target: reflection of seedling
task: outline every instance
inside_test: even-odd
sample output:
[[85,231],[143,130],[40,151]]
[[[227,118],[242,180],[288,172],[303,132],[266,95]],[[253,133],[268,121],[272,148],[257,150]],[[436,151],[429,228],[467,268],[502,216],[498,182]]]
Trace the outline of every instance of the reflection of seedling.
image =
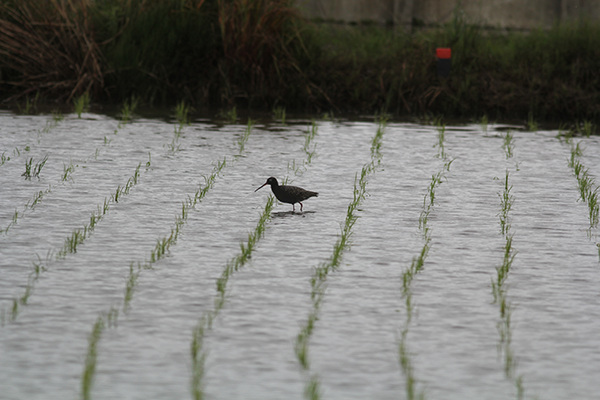
[[489,121],[488,116],[484,114],[481,118],[480,123],[481,127],[483,132],[487,132]]
[[275,107],[273,110],[274,117],[276,120],[280,120],[282,125],[285,125],[286,113],[285,108],[283,107]]
[[535,132],[538,130],[538,124],[535,120],[532,112],[530,112],[528,118],[526,126],[528,131]]
[[81,114],[88,111],[90,102],[90,97],[88,92],[85,92],[85,93],[78,97],[74,99],[74,104],[75,112],[78,116],[78,118],[81,118]]
[[232,124],[236,122],[238,118],[237,113],[236,107],[235,106],[228,110],[227,111],[223,110],[218,113],[218,117],[225,119],[227,123],[228,123]]
[[17,105],[18,109],[21,114],[27,114],[25,115],[33,114],[35,109],[37,108],[37,103],[39,99],[40,93],[38,92],[33,100],[30,100],[27,96],[25,104],[22,108],[18,102]]

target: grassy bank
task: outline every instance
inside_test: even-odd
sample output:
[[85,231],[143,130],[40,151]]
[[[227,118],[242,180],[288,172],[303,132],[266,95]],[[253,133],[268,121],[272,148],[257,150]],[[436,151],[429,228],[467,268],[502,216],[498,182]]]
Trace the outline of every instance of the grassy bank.
[[[600,25],[586,22],[557,25],[550,29],[525,33],[492,31],[467,23],[458,12],[452,22],[437,28],[407,33],[379,26],[352,26],[312,23],[303,19],[289,0],[106,0],[91,2],[84,0],[0,0],[0,65],[2,98],[21,101],[40,92],[47,99],[69,102],[88,91],[95,102],[120,102],[134,95],[149,104],[173,104],[183,99],[198,106],[270,109],[277,107],[300,111],[375,112],[416,115],[431,114],[462,117],[523,118],[530,116],[542,120],[599,120],[600,114]],[[435,47],[452,47],[452,74],[447,78],[436,77]]]

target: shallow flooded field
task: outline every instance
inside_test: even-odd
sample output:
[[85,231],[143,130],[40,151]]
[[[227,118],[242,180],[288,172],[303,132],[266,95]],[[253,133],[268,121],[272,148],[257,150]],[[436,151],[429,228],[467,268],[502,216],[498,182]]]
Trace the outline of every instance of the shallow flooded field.
[[[558,131],[526,132],[508,125],[441,126],[377,121],[295,120],[282,123],[226,124],[221,121],[197,120],[188,125],[172,120],[138,118],[125,122],[100,114],[66,115],[62,121],[49,115],[21,116],[3,111],[0,115],[0,361],[1,399],[10,399],[374,399],[423,398],[432,399],[591,399],[597,396],[600,371],[600,261],[595,178],[600,176],[600,141],[598,137],[557,138]],[[271,176],[320,193],[294,212],[290,204],[270,203],[270,187],[253,192]]]

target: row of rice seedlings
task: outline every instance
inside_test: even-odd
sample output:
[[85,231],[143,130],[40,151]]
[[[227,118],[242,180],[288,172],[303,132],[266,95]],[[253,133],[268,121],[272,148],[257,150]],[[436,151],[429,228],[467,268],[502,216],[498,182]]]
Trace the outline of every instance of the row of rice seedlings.
[[[313,143],[314,139],[318,132],[318,127],[313,119],[310,128],[306,131],[304,144],[302,150],[306,154],[306,158],[300,163],[296,163],[296,160],[289,161],[287,167],[288,172],[293,172],[293,176],[302,176],[305,171],[307,170],[307,166],[311,164],[313,159],[316,154],[316,143],[311,147],[312,142]],[[294,179],[290,179],[289,174],[283,178],[282,184],[285,185],[291,183]]]
[[29,115],[31,115],[35,113],[38,107],[37,106],[40,97],[40,93],[39,90],[33,100],[30,100],[29,96],[26,97],[25,103],[22,107],[20,103],[17,103],[17,107],[19,111],[20,114]]
[[0,321],[3,325],[7,319],[10,322],[15,321],[24,306],[28,305],[28,300],[33,290],[35,283],[39,278],[40,274],[48,270],[48,265],[51,260],[59,261],[66,258],[66,255],[77,252],[77,247],[83,243],[91,234],[94,230],[96,226],[108,212],[112,202],[117,203],[120,197],[129,193],[129,191],[138,181],[141,163],[136,168],[133,176],[128,179],[127,183],[123,186],[118,186],[114,194],[109,198],[105,198],[102,206],[98,205],[97,210],[91,214],[89,222],[84,224],[82,228],[75,229],[66,239],[62,247],[57,251],[50,249],[44,260],[38,256],[38,262],[33,262],[33,270],[30,274],[26,288],[23,295],[13,299],[10,310],[2,310],[0,313]]
[[97,211],[93,212],[88,223],[84,224],[84,226],[73,231],[65,240],[63,247],[57,252],[55,257],[57,261],[66,258],[67,254],[76,253],[77,247],[85,241],[91,234],[94,230],[96,225],[109,211],[111,203],[118,203],[119,201],[124,195],[128,195],[132,187],[137,184],[140,174],[141,163],[139,163],[135,170],[133,175],[128,179],[125,185],[118,185],[114,193],[110,194],[110,198],[105,198],[102,206],[98,205]]
[[[52,112],[53,115],[51,119],[47,120],[44,127],[38,131],[37,138],[37,143],[39,144],[43,135],[49,133],[53,129],[63,120],[64,120],[64,116],[60,112],[56,110]],[[19,157],[22,152],[27,152],[31,150],[31,146],[28,144],[21,150],[17,147],[12,151],[13,157]],[[0,167],[11,160],[11,156],[6,154],[6,151],[3,151],[0,155]]]
[[585,120],[584,121],[576,124],[568,129],[562,126],[559,129],[559,133],[557,136],[561,141],[564,136],[566,142],[570,143],[571,139],[576,136],[590,137],[591,135],[595,133],[596,127],[591,121]]
[[574,144],[572,140],[567,140],[571,148],[571,155],[568,161],[568,166],[573,169],[576,178],[578,182],[578,187],[580,195],[580,199],[588,205],[588,213],[590,224],[590,230],[598,227],[600,208],[598,197],[599,186],[595,185],[595,179],[589,175],[589,170],[580,162],[583,152],[580,146],[581,142]]
[[258,242],[264,235],[266,229],[266,225],[269,220],[274,203],[274,198],[270,195],[253,232],[249,234],[246,243],[240,243],[240,253],[228,261],[217,281],[217,294],[215,300],[213,309],[205,312],[199,320],[192,332],[192,339],[190,345],[191,366],[190,391],[193,399],[198,400],[205,398],[204,389],[205,387],[204,376],[206,368],[205,363],[207,356],[207,352],[204,348],[204,339],[212,327],[213,322],[217,318],[225,303],[227,291],[227,284],[230,277],[247,263],[251,256],[254,249]]
[[380,164],[382,156],[380,150],[387,120],[381,118],[378,125],[378,129],[371,142],[371,161],[362,167],[360,176],[355,176],[353,195],[353,200],[349,203],[344,224],[341,229],[340,235],[333,247],[333,251],[329,259],[315,268],[311,281],[311,295],[312,309],[305,324],[297,335],[294,347],[295,354],[305,379],[304,398],[315,400],[322,398],[321,393],[319,375],[311,371],[309,356],[309,349],[310,339],[314,330],[315,324],[319,317],[320,307],[325,296],[327,276],[338,269],[341,262],[344,251],[350,247],[353,227],[358,218],[357,211],[367,194],[366,187],[369,175],[374,172]]
[[79,120],[81,118],[81,114],[88,111],[89,109],[90,101],[90,97],[89,92],[85,91],[81,96],[74,98],[73,102],[74,106],[75,112],[78,116]]
[[439,119],[436,123],[438,132],[438,143],[433,146],[438,148],[437,157],[445,161],[442,170],[432,176],[427,192],[424,196],[422,209],[419,218],[419,229],[423,238],[423,246],[418,255],[413,257],[410,265],[402,274],[401,296],[405,304],[406,317],[398,339],[398,356],[401,369],[405,379],[406,396],[408,400],[425,399],[424,389],[418,389],[413,365],[412,356],[408,347],[408,336],[415,308],[412,296],[412,283],[414,279],[423,269],[431,247],[432,235],[428,225],[429,215],[433,210],[435,202],[435,191],[443,182],[446,178],[446,172],[450,172],[450,167],[454,159],[449,159],[448,155],[445,150],[445,127]]
[[491,283],[493,299],[494,304],[497,304],[499,309],[499,320],[497,324],[497,328],[499,335],[499,339],[497,347],[498,353],[504,364],[504,372],[506,379],[510,380],[515,386],[517,398],[520,400],[524,397],[523,375],[517,375],[517,361],[512,348],[512,336],[511,315],[513,308],[507,297],[508,288],[506,282],[509,275],[512,264],[516,255],[516,251],[512,247],[513,234],[510,233],[510,228],[509,215],[515,197],[511,194],[512,187],[509,183],[509,173],[507,169],[505,177],[503,191],[499,194],[501,206],[499,217],[501,232],[505,239],[504,251],[502,264],[496,268],[496,276]]
[[[33,211],[35,208],[43,199],[47,194],[51,193],[54,188],[56,188],[57,184],[49,184],[48,188],[42,191],[35,192],[31,199],[25,204],[22,211],[17,210],[16,208],[10,223],[4,228],[0,229],[0,233],[8,234],[9,229],[13,226],[17,224],[18,219],[24,216],[29,211]],[[94,153],[86,158],[78,160],[78,164],[74,164],[72,160],[68,166],[64,163],[63,168],[63,173],[59,182],[59,184],[68,180],[72,179],[71,175],[79,165],[79,163],[86,163],[92,159],[97,160],[97,158],[100,153],[100,149],[97,147]]]
[[[221,161],[217,161],[210,176],[205,177],[204,185],[200,184],[196,190],[193,197],[188,197],[182,204],[181,213],[176,215],[174,224],[169,233],[158,240],[147,261],[134,263],[130,263],[128,276],[126,280],[122,309],[124,313],[128,311],[135,292],[135,288],[142,270],[152,269],[152,265],[164,257],[168,252],[171,246],[176,244],[182,226],[186,223],[190,209],[203,199],[214,185],[217,178],[227,164],[226,157]],[[88,343],[88,352],[81,382],[81,399],[89,399],[93,384],[96,367],[96,347],[106,326],[107,316],[111,316],[114,325],[119,317],[119,310],[112,307],[109,311],[101,314],[93,328]],[[242,142],[238,142],[241,153],[250,133],[251,124],[249,124],[248,133]],[[149,160],[147,167],[151,166]]]
[[46,154],[41,161],[37,162],[35,166],[32,167],[33,161],[33,157],[28,160],[26,160],[25,165],[25,172],[20,176],[24,176],[26,180],[31,180],[32,177],[37,177],[39,180],[39,175],[41,171],[48,159],[48,154]]
[[[176,245],[181,229],[186,222],[190,210],[207,195],[208,191],[212,188],[223,169],[228,165],[226,157],[221,161],[217,161],[213,167],[211,175],[204,177],[204,185],[200,184],[196,190],[194,196],[189,196],[182,204],[181,213],[177,215],[169,234],[157,240],[155,247],[151,251],[148,260],[143,262],[131,262],[129,266],[129,272],[125,285],[122,312],[127,313],[134,295],[136,286],[140,275],[143,270],[152,269],[152,265],[165,257],[171,246]],[[88,354],[95,354],[97,344],[107,324],[97,322],[106,320],[106,316],[112,315],[112,321],[115,325],[119,315],[119,310],[112,307],[109,311],[101,314],[93,328],[90,336],[95,338],[88,341]],[[90,398],[96,367],[96,357],[87,357],[82,376],[81,389],[81,398],[86,399]],[[252,124],[249,120],[248,128],[243,140],[238,141],[239,149],[239,154],[241,154],[251,132]]]

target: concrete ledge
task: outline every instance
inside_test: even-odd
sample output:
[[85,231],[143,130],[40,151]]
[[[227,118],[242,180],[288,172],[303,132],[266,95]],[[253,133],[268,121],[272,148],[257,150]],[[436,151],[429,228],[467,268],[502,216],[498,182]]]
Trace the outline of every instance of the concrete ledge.
[[371,21],[380,24],[409,25],[415,20],[428,24],[442,24],[451,20],[456,12],[463,12],[466,19],[473,23],[501,28],[524,29],[531,29],[539,27],[548,27],[557,22],[585,19],[593,21],[600,21],[600,0],[461,0],[387,0],[299,0],[297,4],[307,18],[353,23]]

